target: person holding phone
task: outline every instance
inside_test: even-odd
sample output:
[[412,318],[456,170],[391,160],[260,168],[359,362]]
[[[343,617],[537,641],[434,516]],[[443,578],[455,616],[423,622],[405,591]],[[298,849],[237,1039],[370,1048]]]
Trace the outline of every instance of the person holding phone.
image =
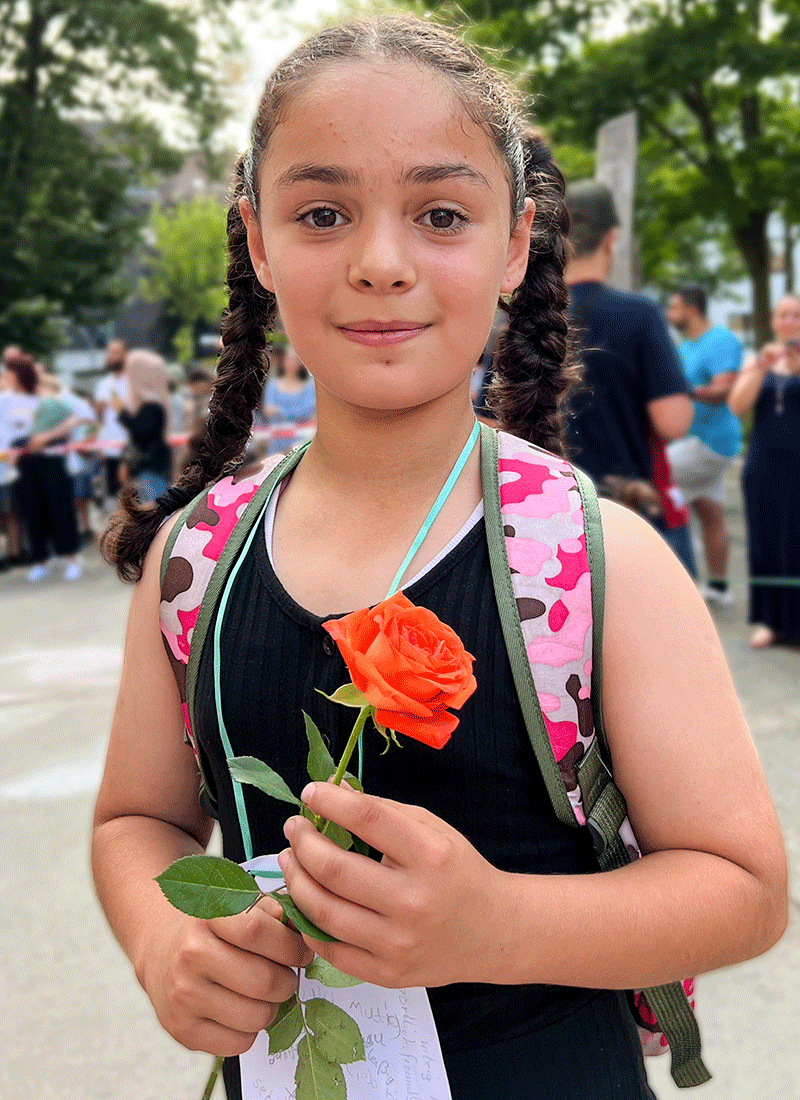
[[752,438],[743,471],[743,485],[749,534],[750,621],[758,625],[749,644],[758,650],[780,642],[800,642],[800,423],[800,295],[787,295],[779,302],[773,314],[772,326],[776,339],[747,360],[729,396],[728,406],[739,417],[753,410]]

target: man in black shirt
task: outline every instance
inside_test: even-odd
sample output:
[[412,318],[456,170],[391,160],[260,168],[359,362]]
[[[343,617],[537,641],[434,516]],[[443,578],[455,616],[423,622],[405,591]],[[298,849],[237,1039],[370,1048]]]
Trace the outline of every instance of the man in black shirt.
[[[619,291],[605,286],[610,270],[619,222],[610,190],[602,183],[587,181],[568,186],[566,198],[571,220],[570,243],[573,252],[564,277],[570,289],[572,319],[581,345],[585,372],[582,389],[573,399],[567,438],[571,459],[591,476],[601,489],[608,476],[653,483],[652,446],[684,436],[692,421],[693,409],[678,356],[658,307],[644,296]],[[661,532],[668,533],[662,516],[650,517]]]

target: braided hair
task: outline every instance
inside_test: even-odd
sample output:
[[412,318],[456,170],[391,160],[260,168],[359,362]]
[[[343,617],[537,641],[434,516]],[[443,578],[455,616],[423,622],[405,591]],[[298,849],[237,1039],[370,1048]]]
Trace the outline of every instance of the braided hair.
[[246,154],[241,154],[235,166],[227,223],[229,260],[227,275],[229,303],[221,322],[222,346],[205,426],[197,442],[194,459],[175,485],[153,503],[141,504],[134,486],[127,485],[120,494],[118,510],[112,517],[100,543],[104,558],[115,565],[121,578],[132,581],[140,580],[145,555],[163,520],[187,504],[208,485],[235,470],[239,464],[249,441],[255,409],[261,398],[268,368],[266,349],[268,332],[273,326],[276,313],[275,296],[263,288],[256,278],[247,244],[247,232],[239,207],[240,197],[249,198],[251,187],[245,167]]
[[567,294],[563,279],[568,219],[563,202],[564,180],[541,139],[526,137],[520,100],[512,86],[468,45],[433,21],[398,15],[350,22],[324,29],[297,48],[269,78],[253,124],[249,147],[236,163],[228,220],[228,273],[229,305],[222,319],[222,349],[205,429],[198,443],[197,456],[174,487],[154,503],[140,504],[134,488],[126,487],[102,541],[103,553],[125,580],[140,578],[145,554],[163,520],[214,481],[232,472],[242,460],[252,427],[252,417],[263,390],[268,364],[264,350],[276,313],[276,298],[257,281],[247,246],[246,228],[238,206],[242,197],[258,212],[258,173],[274,129],[286,113],[291,97],[329,66],[350,61],[388,61],[413,63],[434,71],[447,81],[468,116],[488,133],[504,163],[511,195],[510,212],[512,229],[524,210],[526,195],[537,202],[527,276],[508,303],[509,325],[500,350],[490,404],[504,427],[537,444],[559,452],[564,398],[574,373],[568,349],[566,316]]
[[508,325],[500,340],[487,402],[503,429],[556,454],[563,454],[568,398],[579,382],[581,370],[567,320],[569,297],[563,274],[566,265],[569,216],[564,200],[565,180],[544,139],[532,130],[523,135],[526,195],[535,200],[536,212],[532,226],[529,260],[524,280],[502,307],[508,315]]

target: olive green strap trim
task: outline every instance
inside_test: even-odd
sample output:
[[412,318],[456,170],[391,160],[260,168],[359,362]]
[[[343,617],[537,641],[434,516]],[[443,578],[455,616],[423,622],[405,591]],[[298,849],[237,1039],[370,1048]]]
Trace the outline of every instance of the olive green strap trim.
[[213,570],[211,577],[202,598],[197,620],[193,631],[187,668],[186,694],[190,723],[194,730],[194,701],[197,677],[208,630],[213,617],[222,588],[241,548],[252,527],[257,521],[261,507],[279,481],[296,466],[308,446],[303,446],[290,451],[268,476],[258,489],[234,527]]
[[486,535],[497,607],[516,690],[528,734],[553,808],[559,820],[570,826],[577,826],[577,822],[547,734],[524,640],[512,582],[506,547],[499,489],[498,444],[496,431],[483,424],[481,430],[481,467],[483,487]]
[[592,658],[591,693],[593,716],[596,734],[600,741],[607,760],[612,761],[605,728],[602,702],[603,694],[603,644],[605,601],[605,556],[602,523],[597,494],[593,482],[583,471],[573,466],[573,471],[580,491],[583,508],[587,552],[590,568],[592,608]]
[[712,1076],[703,1062],[701,1054],[701,1041],[697,1021],[681,983],[677,982],[647,989],[643,991],[669,1044],[671,1053],[671,1074],[678,1087],[685,1088],[696,1086],[709,1081]]
[[162,555],[160,565],[160,583],[163,583],[171,554],[179,533],[184,526],[194,508],[208,493],[211,486],[207,486],[190,501],[181,512],[179,520],[174,524],[168,536]]

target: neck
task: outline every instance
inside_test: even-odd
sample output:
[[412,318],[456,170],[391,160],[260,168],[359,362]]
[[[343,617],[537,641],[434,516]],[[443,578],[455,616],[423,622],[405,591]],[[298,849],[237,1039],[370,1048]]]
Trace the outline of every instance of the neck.
[[712,327],[709,321],[706,317],[698,316],[691,319],[686,328],[685,335],[688,340],[696,340]]
[[[385,413],[344,407],[318,387],[318,426],[316,435],[303,461],[307,474],[338,494],[360,501],[415,498],[432,486],[442,486],[474,427],[475,418],[467,388],[462,388],[422,407]],[[470,461],[479,467],[477,446]]]
[[567,264],[564,277],[567,285],[574,285],[586,282],[594,282],[605,283],[609,270],[609,257],[603,251],[599,250],[591,255],[573,259]]

